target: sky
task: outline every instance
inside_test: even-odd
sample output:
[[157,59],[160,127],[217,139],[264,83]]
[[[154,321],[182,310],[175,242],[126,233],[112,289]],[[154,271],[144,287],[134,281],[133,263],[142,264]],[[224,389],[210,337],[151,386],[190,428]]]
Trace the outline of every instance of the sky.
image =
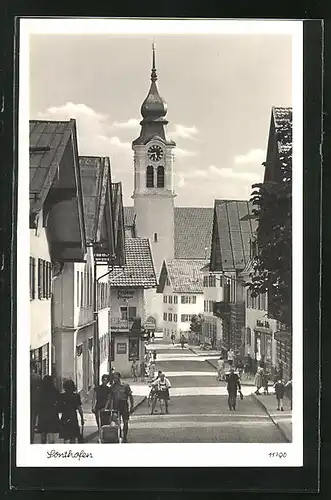
[[249,199],[253,183],[262,181],[264,168],[261,164],[265,159],[272,106],[292,106],[292,68],[291,37],[287,35],[158,35],[154,37],[147,35],[39,35],[30,36],[30,119],[65,120],[72,118],[77,119],[79,155],[109,156],[111,160],[112,180],[123,182],[124,205],[132,205],[133,179],[133,153],[130,143],[139,136],[140,107],[149,90],[153,39],[156,45],[156,62],[159,92],[168,104],[168,136],[176,141],[174,171],[176,206],[213,206],[214,199]]

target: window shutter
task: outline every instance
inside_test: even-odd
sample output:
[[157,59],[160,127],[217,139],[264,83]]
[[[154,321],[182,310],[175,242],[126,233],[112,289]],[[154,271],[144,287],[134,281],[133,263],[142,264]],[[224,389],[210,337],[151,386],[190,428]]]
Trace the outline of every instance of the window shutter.
[[42,259],[38,258],[38,298],[41,299],[42,297],[42,285],[43,287],[42,280],[43,278],[42,273],[43,267],[43,263]]

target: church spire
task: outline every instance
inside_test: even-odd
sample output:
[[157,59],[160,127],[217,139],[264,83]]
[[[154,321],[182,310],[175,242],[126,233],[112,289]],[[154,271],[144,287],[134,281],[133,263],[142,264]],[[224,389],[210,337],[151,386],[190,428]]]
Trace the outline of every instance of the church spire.
[[156,65],[155,60],[155,42],[153,42],[152,47],[152,64],[151,77],[151,81],[153,82],[157,81]]

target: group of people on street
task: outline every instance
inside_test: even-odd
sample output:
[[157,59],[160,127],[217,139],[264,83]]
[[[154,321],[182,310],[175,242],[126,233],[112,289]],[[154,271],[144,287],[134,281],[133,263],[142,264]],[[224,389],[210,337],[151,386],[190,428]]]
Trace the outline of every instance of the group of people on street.
[[116,410],[120,419],[123,421],[123,437],[122,442],[126,444],[129,425],[129,419],[130,415],[133,411],[134,405],[134,401],[132,391],[130,385],[122,381],[120,373],[115,371],[111,380],[109,375],[106,374],[102,376],[101,384],[94,388],[92,400],[92,412],[95,416],[95,418],[98,429],[102,426],[101,417],[102,410]]
[[146,376],[151,380],[154,376],[155,370],[155,366],[157,355],[157,353],[154,349],[153,351],[147,350],[145,356],[141,361],[139,366],[136,358],[133,359],[131,366],[131,373],[133,382],[137,382],[140,375],[141,382],[145,381]]
[[151,386],[155,393],[155,397],[153,399],[151,410],[151,414],[154,414],[156,404],[157,400],[163,400],[165,405],[165,413],[168,414],[169,412],[168,407],[168,403],[170,399],[170,391],[171,385],[169,380],[161,370],[159,370],[157,375],[155,379],[151,382]]
[[37,372],[37,367],[35,363],[31,361],[30,412],[30,440],[33,445],[36,431],[41,434],[41,444],[55,443],[55,436],[57,433],[64,443],[74,443],[81,440],[82,434],[78,421],[78,413],[80,417],[80,423],[83,428],[84,422],[83,413],[80,396],[76,391],[75,383],[69,379],[64,381],[62,394],[56,387],[53,379],[50,375],[46,375],[42,378]]

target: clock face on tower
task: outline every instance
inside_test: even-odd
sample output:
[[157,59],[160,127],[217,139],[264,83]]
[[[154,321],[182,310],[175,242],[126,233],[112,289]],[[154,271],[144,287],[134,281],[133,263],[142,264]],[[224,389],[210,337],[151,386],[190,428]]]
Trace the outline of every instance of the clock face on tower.
[[147,153],[148,153],[148,158],[153,161],[155,162],[160,160],[163,156],[163,149],[158,145],[153,145],[151,146],[150,146]]

